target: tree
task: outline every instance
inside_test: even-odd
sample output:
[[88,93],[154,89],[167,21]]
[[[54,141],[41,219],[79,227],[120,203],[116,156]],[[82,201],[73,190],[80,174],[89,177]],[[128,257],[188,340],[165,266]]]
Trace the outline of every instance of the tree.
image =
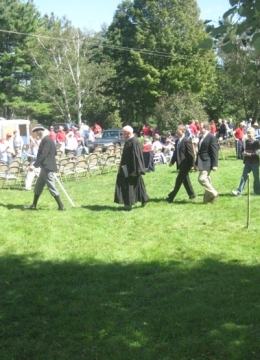
[[184,91],[177,94],[173,95],[169,97],[162,97],[156,105],[154,114],[156,118],[157,123],[161,131],[171,131],[176,129],[178,125],[183,124],[189,124],[192,119],[199,119],[200,121],[204,121],[208,120],[208,116],[205,111],[197,95],[193,94],[189,91]]
[[39,14],[31,1],[24,3],[12,0],[0,0],[0,21],[1,25],[0,40],[0,101],[1,115],[6,118],[12,118],[19,109],[19,115],[26,115],[27,111],[26,98],[33,72],[33,65],[30,59],[26,46],[28,38],[25,34],[29,34],[35,31],[38,25]]
[[53,16],[50,18],[45,18],[46,21],[38,32],[37,45],[34,41],[31,45],[31,54],[34,62],[39,69],[38,76],[38,81],[41,81],[42,89],[45,95],[66,121],[71,122],[73,117],[77,117],[78,125],[82,120],[83,103],[95,96],[93,95],[102,87],[112,70],[111,64],[108,64],[104,57],[100,59],[97,54],[100,52],[98,44],[100,43],[98,37],[82,31],[71,26],[70,22],[65,18],[59,20]]
[[250,48],[246,50],[242,47],[237,46],[236,50],[231,53],[219,52],[219,56],[221,56],[221,63],[218,67],[218,87],[217,96],[222,99],[221,104],[218,108],[221,112],[220,117],[226,117],[231,116],[239,122],[246,118],[252,117],[257,120],[259,116],[260,78],[260,55],[255,50]]
[[208,36],[203,29],[203,25],[199,18],[199,11],[195,0],[136,0],[132,1],[126,0],[119,5],[112,23],[109,27],[107,33],[108,46],[117,47],[109,50],[110,55],[115,63],[116,73],[113,85],[113,89],[118,102],[121,118],[127,121],[145,122],[154,109],[156,103],[163,96],[168,96],[186,90],[199,94],[201,98],[207,95],[214,81],[215,61],[215,55],[197,47],[200,41]]
[[[221,20],[218,27],[209,26],[208,30],[213,38],[217,38],[222,37],[223,39],[222,43],[219,44],[225,52],[232,52],[235,48],[236,44],[234,44],[232,40],[234,37],[234,35],[238,37],[242,40],[243,46],[253,46],[257,52],[260,52],[260,0],[229,0],[231,8],[223,14],[223,20]],[[204,43],[204,47],[210,49],[213,45],[213,39],[211,39],[211,42]]]

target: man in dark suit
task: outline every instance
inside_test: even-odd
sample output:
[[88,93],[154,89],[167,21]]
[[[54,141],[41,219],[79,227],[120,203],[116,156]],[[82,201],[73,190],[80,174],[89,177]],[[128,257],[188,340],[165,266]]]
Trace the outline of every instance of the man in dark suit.
[[205,190],[203,202],[208,204],[208,202],[213,203],[217,200],[218,194],[216,190],[213,187],[211,183],[210,174],[211,170],[216,171],[218,166],[218,144],[217,140],[214,135],[209,132],[210,127],[208,122],[203,122],[201,125],[200,137],[198,145],[198,154],[196,164],[200,170],[198,180],[204,189]]
[[36,205],[46,183],[51,194],[54,198],[59,206],[57,210],[65,210],[60,198],[59,193],[56,189],[55,184],[55,177],[54,173],[57,171],[56,158],[55,160],[56,151],[56,147],[54,142],[49,135],[49,131],[42,126],[37,126],[31,131],[37,133],[37,136],[41,139],[36,160],[34,164],[30,166],[32,171],[35,166],[36,168],[40,167],[41,169],[39,176],[35,185],[34,193],[34,197],[33,204],[29,206],[24,206],[24,210],[36,210]]
[[168,195],[166,199],[169,203],[172,203],[180,188],[182,184],[183,184],[190,199],[194,199],[196,197],[190,181],[189,174],[190,169],[194,166],[194,153],[192,143],[189,138],[185,137],[186,127],[183,125],[179,125],[177,129],[177,134],[178,138],[175,145],[175,150],[169,165],[170,166],[174,165],[175,161],[177,164],[177,168],[179,172],[176,179],[174,189]]

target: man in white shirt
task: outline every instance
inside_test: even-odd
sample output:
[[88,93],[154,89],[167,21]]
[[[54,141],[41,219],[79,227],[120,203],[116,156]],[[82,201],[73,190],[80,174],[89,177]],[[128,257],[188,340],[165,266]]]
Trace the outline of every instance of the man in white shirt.
[[15,153],[15,155],[19,157],[20,155],[21,157],[22,149],[24,144],[23,140],[18,131],[15,131],[13,132],[14,136],[13,141],[13,145]]

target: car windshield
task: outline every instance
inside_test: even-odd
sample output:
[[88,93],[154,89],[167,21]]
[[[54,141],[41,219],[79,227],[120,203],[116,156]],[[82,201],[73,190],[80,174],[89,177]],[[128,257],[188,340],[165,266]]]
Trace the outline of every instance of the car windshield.
[[117,131],[104,131],[102,135],[102,138],[118,138],[119,136],[119,132]]

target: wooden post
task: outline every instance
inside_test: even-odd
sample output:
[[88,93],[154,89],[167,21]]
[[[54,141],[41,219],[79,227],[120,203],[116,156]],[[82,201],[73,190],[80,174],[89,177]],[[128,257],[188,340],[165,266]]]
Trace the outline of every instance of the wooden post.
[[250,218],[250,176],[248,173],[247,177],[248,187],[247,207],[247,228],[249,228]]

